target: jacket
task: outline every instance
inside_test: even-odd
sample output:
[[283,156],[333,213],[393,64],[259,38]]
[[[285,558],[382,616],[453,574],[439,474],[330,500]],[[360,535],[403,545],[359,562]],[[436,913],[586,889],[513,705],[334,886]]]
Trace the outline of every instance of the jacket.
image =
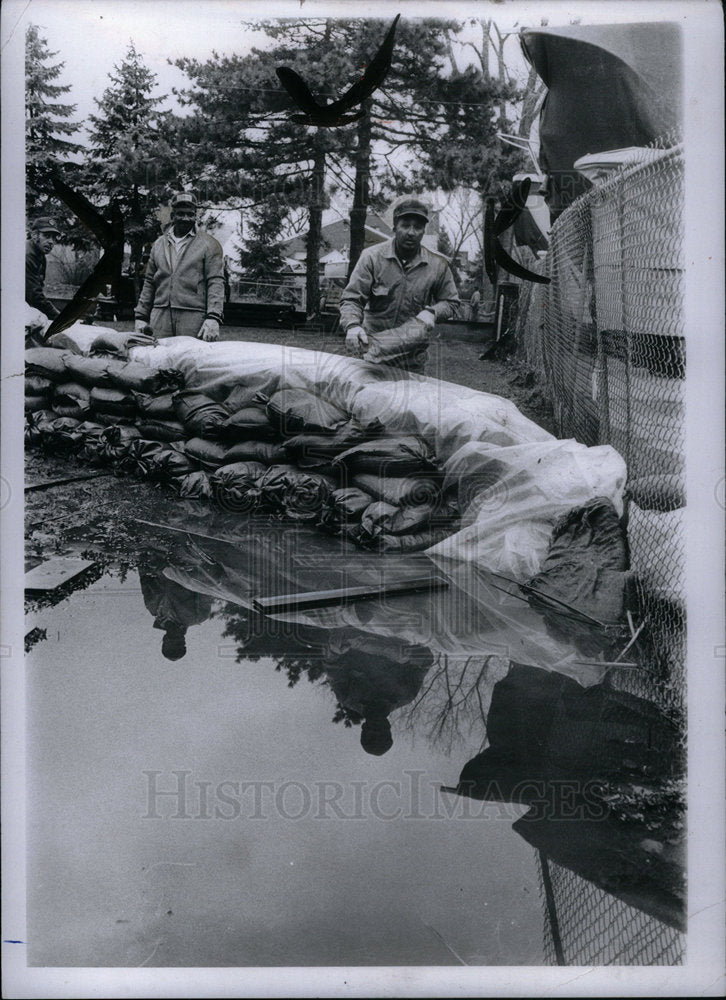
[[417,259],[408,270],[404,269],[395,252],[393,238],[381,244],[366,248],[362,253],[341,298],[340,309],[341,328],[345,330],[354,325],[363,325],[366,331],[375,333],[401,326],[424,308],[431,308],[438,322],[454,317],[460,301],[452,273],[444,257],[421,245]]
[[28,240],[26,244],[25,263],[25,301],[33,307],[39,310],[51,320],[59,315],[59,311],[45,295],[44,286],[46,271],[46,256],[40,248],[32,240]]
[[225,288],[223,250],[217,240],[205,232],[197,231],[191,242],[185,247],[173,272],[170,265],[168,236],[164,234],[155,241],[150,254],[143,286],[135,311],[136,319],[149,320],[152,308],[169,308],[201,312],[207,317],[222,321]]

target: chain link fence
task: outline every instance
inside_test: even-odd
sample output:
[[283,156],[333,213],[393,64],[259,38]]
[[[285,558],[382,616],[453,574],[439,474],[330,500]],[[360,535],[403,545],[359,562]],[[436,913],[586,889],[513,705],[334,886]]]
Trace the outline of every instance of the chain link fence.
[[[552,403],[558,434],[590,445],[610,444],[623,456],[628,468],[625,513],[637,611],[634,624],[643,628],[627,659],[638,664],[611,669],[607,680],[615,687],[657,704],[685,735],[685,500],[684,397],[685,393],[684,274],[682,217],[684,160],[682,145],[669,135],[573,203],[554,223],[547,258],[525,264],[550,276],[550,285],[524,284],[520,289],[520,309],[515,333],[519,355],[539,374],[542,389]],[[626,903],[537,852],[545,918],[545,952],[548,963],[567,965],[674,965],[683,961],[686,940],[683,933]]]
[[553,965],[600,966],[605,965],[669,966],[681,964],[685,956],[685,936],[679,931],[627,904],[548,858],[540,851],[536,853],[544,915],[544,950],[546,964]]
[[626,520],[639,617],[644,626],[638,644],[640,671],[617,671],[618,682],[633,693],[656,700],[661,707],[684,714],[685,680],[684,506],[685,502],[684,408],[685,344],[683,317],[684,270],[682,218],[684,161],[682,146],[669,137],[656,147],[642,150],[634,160],[572,204],[554,223],[548,257],[538,266],[552,279],[550,285],[532,285],[521,288],[517,338],[519,354],[539,373],[553,407],[559,435],[591,444],[612,444],[627,462]]

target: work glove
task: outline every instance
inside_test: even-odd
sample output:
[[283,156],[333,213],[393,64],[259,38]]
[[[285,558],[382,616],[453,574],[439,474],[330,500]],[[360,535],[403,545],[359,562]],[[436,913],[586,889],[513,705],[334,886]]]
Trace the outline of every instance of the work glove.
[[219,338],[219,325],[218,321],[210,318],[204,320],[197,337],[205,341],[217,341]]
[[135,333],[140,334],[144,334],[148,333],[148,320],[138,319],[138,317],[135,321],[134,328]]
[[436,317],[434,312],[429,309],[424,309],[417,314],[415,318],[430,328],[434,327],[436,323]]
[[347,330],[345,342],[347,350],[351,353],[360,356],[369,343],[367,333],[361,325],[352,326]]

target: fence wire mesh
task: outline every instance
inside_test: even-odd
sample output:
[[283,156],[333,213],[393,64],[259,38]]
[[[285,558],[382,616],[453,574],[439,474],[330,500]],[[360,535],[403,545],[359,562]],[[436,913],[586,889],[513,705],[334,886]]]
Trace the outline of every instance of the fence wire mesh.
[[638,646],[641,672],[623,671],[617,675],[626,689],[683,715],[685,692],[684,508],[685,504],[684,410],[685,346],[683,319],[684,268],[682,218],[684,161],[682,145],[667,137],[659,146],[642,150],[636,159],[572,204],[553,225],[550,250],[542,266],[552,282],[523,288],[517,335],[519,351],[537,372],[552,403],[559,434],[591,445],[612,444],[627,462],[626,520],[639,617],[645,624]]
[[544,950],[546,963],[552,965],[638,965],[649,966],[682,964],[685,954],[685,936],[679,931],[627,904],[553,861],[538,851],[537,858],[544,915]]

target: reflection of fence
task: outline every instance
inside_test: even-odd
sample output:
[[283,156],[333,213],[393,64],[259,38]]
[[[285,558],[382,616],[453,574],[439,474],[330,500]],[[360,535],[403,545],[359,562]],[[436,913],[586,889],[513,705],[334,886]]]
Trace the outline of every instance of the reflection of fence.
[[684,403],[685,343],[683,321],[682,147],[644,149],[638,158],[572,204],[553,225],[550,251],[544,265],[552,284],[524,289],[518,328],[518,342],[527,362],[541,373],[545,390],[553,403],[559,434],[591,444],[610,443],[620,452],[628,464],[628,534],[641,616],[644,621],[644,674],[638,676],[633,693],[655,698],[663,707],[683,709],[685,601],[683,578],[684,544]]
[[545,961],[551,965],[678,965],[684,958],[685,942],[683,934],[653,917],[630,906],[574,873],[548,859],[543,853],[538,851],[537,859],[545,918],[544,927]]

